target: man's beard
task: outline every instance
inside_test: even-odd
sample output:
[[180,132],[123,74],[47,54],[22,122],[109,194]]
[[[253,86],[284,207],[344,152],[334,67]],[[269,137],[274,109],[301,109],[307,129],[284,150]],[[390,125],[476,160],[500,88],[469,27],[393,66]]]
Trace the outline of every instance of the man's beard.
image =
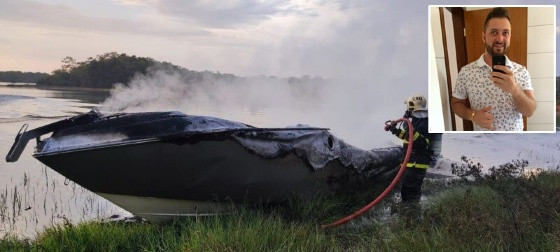
[[485,43],[485,47],[487,52],[492,56],[504,56],[508,50],[509,48],[509,46],[508,46],[504,43],[503,51],[501,52],[494,52],[493,47],[496,43],[489,45]]

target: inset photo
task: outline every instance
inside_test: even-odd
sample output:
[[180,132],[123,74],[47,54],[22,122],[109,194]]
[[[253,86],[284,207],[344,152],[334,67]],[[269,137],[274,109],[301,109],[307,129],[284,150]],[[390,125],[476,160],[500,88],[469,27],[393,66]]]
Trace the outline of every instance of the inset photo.
[[540,6],[429,6],[429,100],[430,133],[451,132],[541,132],[552,133],[556,131],[557,103],[558,96],[556,70],[556,5],[544,5]]

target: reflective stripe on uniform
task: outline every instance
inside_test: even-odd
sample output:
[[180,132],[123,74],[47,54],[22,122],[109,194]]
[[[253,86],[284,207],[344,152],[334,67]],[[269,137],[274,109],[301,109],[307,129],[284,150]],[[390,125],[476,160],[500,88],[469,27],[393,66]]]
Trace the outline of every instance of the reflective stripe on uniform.
[[404,132],[404,130],[400,130],[399,136],[397,136],[401,139],[405,138],[404,137],[405,130]]
[[[413,137],[413,141],[416,141],[419,136],[421,136],[421,134],[420,134],[417,132],[416,132]],[[430,144],[430,142],[428,138],[424,138],[427,145],[427,149]],[[404,144],[408,144],[409,143],[407,139],[402,139]]]
[[413,141],[416,141],[417,139],[420,135],[420,133],[419,132],[415,132],[413,136]]
[[425,169],[429,168],[429,165],[427,164],[423,164],[411,163],[407,163],[406,167],[410,168],[414,168]]

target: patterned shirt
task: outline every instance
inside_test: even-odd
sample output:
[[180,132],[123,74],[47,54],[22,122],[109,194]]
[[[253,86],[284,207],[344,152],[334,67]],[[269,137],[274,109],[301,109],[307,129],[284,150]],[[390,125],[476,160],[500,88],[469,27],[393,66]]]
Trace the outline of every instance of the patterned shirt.
[[[502,90],[494,84],[491,79],[491,67],[486,64],[484,60],[484,54],[478,60],[463,67],[460,71],[452,95],[455,98],[463,100],[469,98],[471,108],[475,110],[479,110],[488,106],[492,106],[492,110],[488,112],[494,116],[494,125],[497,131],[523,131],[523,123],[522,114],[516,110],[512,95]],[[522,90],[533,90],[529,73],[526,68],[519,64],[511,61],[506,56],[506,66],[513,72],[515,81]],[[489,131],[475,124],[474,124],[474,131]]]

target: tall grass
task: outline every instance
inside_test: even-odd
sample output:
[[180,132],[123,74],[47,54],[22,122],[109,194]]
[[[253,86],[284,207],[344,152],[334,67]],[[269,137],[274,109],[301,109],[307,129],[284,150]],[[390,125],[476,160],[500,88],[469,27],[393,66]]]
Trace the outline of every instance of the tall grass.
[[145,223],[87,223],[76,226],[61,226],[49,228],[39,237],[30,243],[23,242],[18,243],[11,239],[0,242],[0,247],[30,248],[48,251],[183,251],[283,251],[295,250],[314,251],[326,251],[336,246],[332,237],[318,231],[317,226],[285,222],[279,214],[271,213],[265,214],[261,212],[245,209],[229,215],[216,216],[200,219],[181,219],[165,225],[160,225]]
[[[74,251],[345,251],[549,251],[560,251],[560,172],[544,172],[536,176],[528,177],[519,176],[524,163],[514,163],[509,166],[502,166],[491,169],[490,174],[465,175],[457,172],[462,179],[451,182],[427,182],[425,186],[438,188],[423,205],[424,210],[411,220],[400,213],[389,216],[388,221],[381,221],[379,217],[387,211],[381,207],[345,226],[324,230],[318,227],[359,208],[371,198],[371,192],[359,194],[355,192],[345,195],[324,195],[315,197],[311,200],[293,200],[284,204],[255,208],[245,207],[232,210],[230,214],[210,217],[180,219],[168,224],[134,223],[115,222],[107,223],[92,222],[83,224],[52,227],[33,240],[19,240],[11,236],[0,239],[0,250]],[[465,163],[457,166],[469,170],[474,164]]]

